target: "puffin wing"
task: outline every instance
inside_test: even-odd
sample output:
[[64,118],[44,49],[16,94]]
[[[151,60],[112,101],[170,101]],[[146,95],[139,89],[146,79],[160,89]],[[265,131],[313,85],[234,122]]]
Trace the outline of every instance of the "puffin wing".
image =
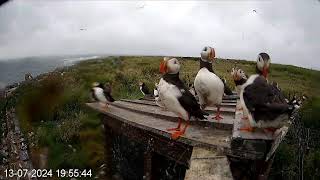
[[142,87],[142,91],[146,94],[150,94],[149,88],[145,85],[143,86]]
[[114,102],[115,101],[113,97],[111,95],[109,89],[107,89],[103,91],[105,98],[106,96],[107,101],[112,102]]
[[224,85],[224,93],[227,95],[233,95],[233,93],[231,89],[230,89],[226,83],[226,80],[223,78],[219,76],[218,77],[220,78]]
[[262,76],[258,76],[254,81],[253,83],[245,87],[245,89],[243,93],[243,97],[245,104],[250,112],[254,117],[255,121],[263,120],[266,121],[271,121],[275,119],[280,115],[285,113],[288,112],[289,107],[287,103],[284,103],[278,100],[277,96],[281,96],[280,95],[276,93],[273,89]]
[[187,90],[185,89],[180,89],[182,96],[178,98],[178,100],[182,107],[188,112],[190,116],[194,116],[200,119],[204,119],[205,118],[204,115],[208,115],[208,114],[200,109],[200,106],[193,95]]
[[98,101],[97,97],[95,96],[95,92],[93,88],[90,90],[90,96],[91,100],[96,101]]
[[106,94],[106,99],[110,102],[114,102],[115,100],[109,93],[107,96]]
[[271,90],[273,94],[273,100],[271,101],[276,102],[283,104],[287,103],[283,94],[278,88],[276,85],[272,84],[269,85]]

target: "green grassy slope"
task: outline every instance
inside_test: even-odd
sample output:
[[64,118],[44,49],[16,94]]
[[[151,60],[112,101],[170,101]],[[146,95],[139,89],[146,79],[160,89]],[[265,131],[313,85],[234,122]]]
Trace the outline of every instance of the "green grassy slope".
[[[159,81],[160,77],[159,70],[159,64],[162,59],[161,57],[112,57],[103,59],[84,61],[74,66],[64,69],[63,77],[59,72],[41,76],[41,81],[31,82],[21,86],[16,92],[16,95],[10,99],[10,104],[16,107],[24,134],[33,131],[36,135],[29,141],[33,141],[37,144],[32,149],[33,155],[48,149],[49,162],[48,164],[49,168],[89,168],[96,169],[103,163],[104,153],[104,139],[100,121],[97,114],[86,107],[84,103],[89,101],[89,92],[92,82],[96,81],[105,82],[111,82],[113,89],[113,95],[116,99],[123,98],[130,98],[134,99],[142,96],[139,90],[138,81],[144,81],[150,88],[154,88],[154,83]],[[319,83],[313,83],[318,81],[320,76],[320,72],[292,66],[272,64],[270,80],[278,82],[280,86],[287,95],[297,94],[298,95],[305,94],[314,99],[319,95]],[[236,66],[244,69],[247,74],[253,74],[255,70],[255,62],[217,59],[214,68],[219,76],[225,77],[231,87],[235,86],[230,76],[230,71],[232,67]],[[192,82],[197,73],[199,64],[196,58],[182,58],[181,63],[182,64],[181,75],[182,79]],[[310,107],[319,107],[319,98],[312,102]],[[319,117],[319,114],[314,113],[312,118]],[[309,121],[310,126],[316,123]],[[320,128],[319,122],[315,127]],[[36,156],[32,158],[36,161]]]

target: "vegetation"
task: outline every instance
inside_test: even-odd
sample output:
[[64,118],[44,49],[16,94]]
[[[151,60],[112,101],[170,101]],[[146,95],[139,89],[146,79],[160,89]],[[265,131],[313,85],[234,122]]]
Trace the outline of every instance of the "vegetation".
[[[18,114],[22,130],[26,134],[32,132],[36,133],[33,139],[35,145],[31,150],[34,154],[48,150],[48,164],[49,168],[57,169],[66,168],[90,168],[97,170],[104,160],[104,142],[103,131],[98,114],[88,109],[84,104],[89,101],[89,92],[92,83],[96,81],[103,82],[111,82],[113,90],[113,95],[116,99],[125,98],[137,99],[143,95],[139,92],[138,81],[144,81],[148,87],[153,88],[155,82],[158,82],[160,78],[159,69],[159,63],[162,57],[110,57],[108,58],[81,62],[74,66],[60,70],[64,72],[62,76],[58,71],[44,75],[36,81],[29,82],[22,85],[15,91],[15,95],[9,99],[9,106],[15,106]],[[278,82],[284,93],[288,96],[305,94],[311,99],[305,109],[306,113],[304,120],[309,127],[320,128],[319,117],[319,112],[313,108],[319,109],[320,103],[319,96],[319,83],[315,83],[319,78],[319,72],[293,66],[289,66],[276,64],[272,64],[270,80]],[[226,78],[230,87],[235,86],[230,76],[230,71],[232,67],[236,66],[245,70],[249,75],[255,73],[254,62],[217,59],[214,69],[219,76]],[[196,58],[183,58],[182,65],[181,78],[192,83],[198,69],[198,63]],[[292,147],[286,144],[281,147],[274,164],[278,167],[290,166],[292,163]],[[306,173],[319,166],[319,149],[307,157],[307,166]]]

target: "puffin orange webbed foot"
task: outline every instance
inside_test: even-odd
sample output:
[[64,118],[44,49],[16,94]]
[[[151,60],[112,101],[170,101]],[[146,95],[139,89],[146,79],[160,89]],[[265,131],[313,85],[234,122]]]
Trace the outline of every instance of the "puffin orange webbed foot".
[[255,129],[252,127],[243,127],[239,129],[241,131],[254,132]]
[[273,133],[278,129],[275,128],[265,128],[263,129],[265,133],[271,133],[269,132]]
[[177,131],[171,134],[171,138],[174,140],[176,140],[185,133],[182,131]]
[[236,108],[237,111],[239,111],[243,110],[243,107],[239,107],[241,108]]
[[248,120],[249,119],[248,116],[244,116],[240,119],[243,120]]
[[169,128],[165,130],[169,131],[180,131],[180,127],[175,127],[177,128]]
[[220,115],[217,115],[212,118],[213,119],[214,119],[218,121],[219,121],[224,118]]

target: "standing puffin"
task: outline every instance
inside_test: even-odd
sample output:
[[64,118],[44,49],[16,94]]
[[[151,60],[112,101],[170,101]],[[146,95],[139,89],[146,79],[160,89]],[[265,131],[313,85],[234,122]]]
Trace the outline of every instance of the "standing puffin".
[[91,85],[93,86],[91,90],[91,97],[96,101],[102,104],[103,106],[108,107],[109,104],[115,101],[113,97],[111,95],[111,88],[110,84],[106,84],[106,87],[104,87],[101,83],[95,82]]
[[165,108],[162,102],[161,103],[161,99],[159,97],[159,92],[158,83],[155,83],[154,95],[155,101],[156,104],[163,109],[165,109]]
[[245,84],[247,80],[247,77],[245,73],[242,69],[236,68],[232,68],[231,74],[233,79],[236,86],[236,91],[238,96],[239,95],[240,97],[240,93],[242,89],[243,84]]
[[[247,76],[246,76],[244,71],[242,69],[236,68],[232,68],[231,75],[233,79],[236,86],[236,91],[238,96],[240,96],[240,94],[242,90],[243,85],[245,84],[247,80]],[[243,108],[241,107],[239,108],[236,109],[238,110],[243,110]],[[243,119],[247,119],[245,113]]]
[[270,62],[270,56],[266,53],[261,53],[258,55],[256,67],[257,74],[251,76],[243,86],[243,90],[240,95],[240,99],[242,106],[248,115],[248,119],[250,123],[250,127],[244,127],[239,130],[252,131],[256,128],[262,128],[266,130],[273,131],[285,125],[289,122],[289,116],[293,110],[293,106],[289,106],[285,100],[281,92],[274,85],[268,84],[267,77],[269,72]]
[[211,106],[213,105],[217,107],[217,111],[216,115],[213,119],[219,120],[224,118],[220,115],[220,104],[222,103],[222,99],[224,94],[224,84],[222,80],[215,74],[212,68],[212,62],[214,61],[215,53],[215,49],[210,47],[206,47],[202,50],[201,54],[200,65],[200,69],[196,77],[194,82],[194,86],[199,98],[199,102],[202,109],[204,110],[206,106]]
[[145,96],[147,95],[147,96],[152,94],[150,93],[149,89],[144,82],[139,82],[139,88],[142,94]]
[[[171,134],[172,139],[176,139],[180,137],[180,136],[184,134],[189,124],[190,117],[192,116],[201,119],[205,119],[204,115],[208,114],[202,111],[194,96],[190,93],[188,89],[179,77],[180,65],[179,61],[175,58],[171,58],[165,57],[163,61],[161,62],[160,67],[160,71],[163,75],[160,81],[158,86],[159,92],[159,97],[161,101],[165,108],[174,113],[178,115],[179,122],[177,128],[166,129],[169,131],[176,131]],[[185,127],[181,129],[182,120],[186,121]]]

